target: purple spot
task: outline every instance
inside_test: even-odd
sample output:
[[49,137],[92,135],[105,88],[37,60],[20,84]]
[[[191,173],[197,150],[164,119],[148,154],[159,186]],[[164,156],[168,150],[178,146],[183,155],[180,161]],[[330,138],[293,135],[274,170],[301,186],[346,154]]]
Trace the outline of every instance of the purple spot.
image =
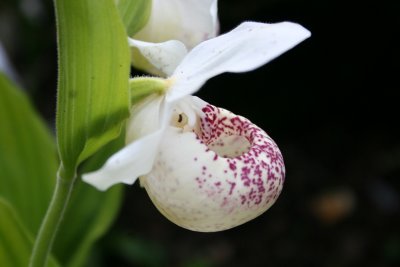
[[236,185],[236,183],[234,182],[227,181],[227,182],[230,186],[229,196],[230,195],[232,194],[234,189]]
[[232,171],[236,170],[236,165],[234,163],[230,163],[229,166]]

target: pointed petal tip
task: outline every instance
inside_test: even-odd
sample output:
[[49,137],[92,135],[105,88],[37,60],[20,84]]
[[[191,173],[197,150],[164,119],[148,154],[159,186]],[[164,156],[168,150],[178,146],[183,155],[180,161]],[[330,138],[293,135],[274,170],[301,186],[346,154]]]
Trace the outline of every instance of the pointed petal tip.
[[281,24],[285,26],[289,29],[293,30],[293,33],[297,33],[299,37],[303,37],[304,38],[303,40],[308,38],[311,36],[311,32],[306,28],[300,24],[294,22],[286,21],[285,22],[281,22]]
[[300,42],[310,37],[311,36],[311,32],[306,28],[300,24],[295,22],[290,21],[286,21],[274,23],[265,23],[259,22],[247,21],[242,23],[233,30],[240,28],[249,29],[253,29],[258,27],[267,28],[271,28],[269,29],[275,28],[277,33],[281,33],[280,34],[284,33],[293,37],[298,37]]
[[110,187],[114,184],[110,184],[107,179],[103,179],[105,178],[101,176],[103,175],[99,175],[99,172],[92,172],[90,173],[89,173],[82,175],[82,180],[87,183],[94,187],[100,191],[105,191]]
[[[120,176],[116,174],[117,170],[110,168],[110,161],[108,164],[104,165],[103,168],[93,172],[87,173],[82,175],[82,180],[87,183],[94,187],[100,191],[106,191],[111,187],[117,184],[123,183],[128,185],[132,185],[136,182],[137,178],[119,178]],[[123,173],[121,172],[122,177],[124,177]],[[123,166],[120,167],[123,168]]]

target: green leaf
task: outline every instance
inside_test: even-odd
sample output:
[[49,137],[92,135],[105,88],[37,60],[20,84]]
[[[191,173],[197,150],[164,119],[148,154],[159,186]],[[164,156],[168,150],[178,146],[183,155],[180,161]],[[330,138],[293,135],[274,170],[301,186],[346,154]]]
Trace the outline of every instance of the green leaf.
[[105,192],[100,192],[94,188],[84,183],[79,179],[74,189],[70,204],[68,208],[63,221],[59,230],[59,234],[56,241],[53,251],[57,258],[64,266],[71,267],[85,266],[86,260],[92,246],[108,229],[111,225],[118,213],[122,198],[122,186],[116,186]]
[[[5,199],[0,198],[0,266],[8,267],[24,267],[28,266],[30,256],[33,244],[33,240],[27,230],[25,229],[13,208]],[[58,266],[54,259],[50,259],[48,267],[53,267]]]
[[[117,215],[122,201],[122,192],[123,186],[116,186],[105,192],[101,192],[78,179],[63,221],[60,227],[58,238],[54,248],[54,253],[62,264],[67,267],[73,267],[86,266],[86,260],[92,246],[109,228]],[[105,146],[87,161],[83,165],[80,171],[83,173],[97,169],[104,164],[108,157],[124,146],[124,135],[122,135]]]
[[130,55],[125,30],[113,0],[55,0],[57,22],[59,61],[59,72],[57,118],[57,134],[59,150],[64,172],[64,178],[68,179],[73,176],[78,164],[98,150],[102,146],[117,137],[120,133],[123,122],[129,115],[129,98],[128,83],[130,68]]
[[129,36],[133,36],[135,34],[144,27],[147,22],[151,12],[152,0],[117,0],[118,9]]
[[56,173],[58,165],[53,135],[51,135],[46,126],[35,111],[22,91],[17,88],[6,78],[4,74],[0,73],[0,121],[1,125],[0,130],[0,196],[7,200],[16,210],[30,232],[34,235],[36,234],[51,198],[52,192],[55,182]]

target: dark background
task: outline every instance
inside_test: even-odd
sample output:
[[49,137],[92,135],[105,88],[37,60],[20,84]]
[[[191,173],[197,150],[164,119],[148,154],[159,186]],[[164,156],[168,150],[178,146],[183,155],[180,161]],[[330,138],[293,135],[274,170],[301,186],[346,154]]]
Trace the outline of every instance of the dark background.
[[[287,174],[285,187],[276,204],[267,212],[253,221],[228,231],[207,234],[187,231],[172,224],[155,209],[144,191],[138,185],[128,188],[125,201],[119,217],[113,228],[100,242],[91,260],[93,266],[275,266],[400,266],[400,179],[399,80],[400,43],[396,40],[400,32],[400,6],[396,0],[373,1],[313,0],[219,0],[219,13],[222,32],[226,32],[245,20],[276,22],[288,20],[300,23],[312,32],[312,37],[284,55],[256,71],[243,74],[224,74],[210,80],[198,95],[214,105],[223,107],[248,118],[266,130],[280,146],[286,162]],[[0,0],[0,39],[10,58],[21,85],[27,90],[39,111],[52,125],[54,121],[56,77],[56,48],[52,1],[26,0],[22,1]]]

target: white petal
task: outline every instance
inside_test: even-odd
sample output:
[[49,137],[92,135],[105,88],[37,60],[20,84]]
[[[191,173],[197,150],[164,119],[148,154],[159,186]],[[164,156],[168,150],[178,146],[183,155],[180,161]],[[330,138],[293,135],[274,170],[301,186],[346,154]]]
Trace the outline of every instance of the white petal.
[[132,107],[130,111],[131,115],[127,122],[126,131],[126,143],[128,144],[142,137],[154,132],[162,126],[161,117],[164,110],[163,96],[155,95],[151,95]]
[[262,130],[243,117],[237,116],[226,110],[217,108],[195,98],[189,99],[185,98],[186,105],[191,105],[194,113],[199,115],[198,122],[200,131],[196,133],[183,128],[168,126],[160,146],[152,171],[148,174],[141,177],[141,183],[145,188],[156,207],[170,220],[180,226],[195,231],[210,232],[228,229],[249,221],[267,210],[276,200],[282,189],[285,171],[282,155],[273,140]]
[[158,143],[162,137],[162,131],[161,129],[151,134],[146,136],[128,145],[108,159],[108,160],[102,168],[94,172],[88,173],[82,176],[83,181],[87,182],[98,189],[103,191],[106,190],[113,185],[120,183],[133,184],[139,176],[147,173],[151,170],[157,150]]
[[128,38],[129,44],[132,48],[132,64],[137,68],[158,76],[166,77],[171,75],[176,68],[182,60],[187,54],[187,50],[184,44],[179,41],[173,40],[168,41],[161,43],[153,43],[145,42]]
[[127,126],[127,146],[122,149],[108,159],[104,166],[100,169],[94,172],[88,173],[83,175],[83,180],[101,190],[105,190],[115,184],[120,183],[133,184],[139,176],[147,173],[151,170],[157,153],[159,144],[165,130],[166,118],[165,108],[162,97],[150,97],[133,108],[132,116]]
[[149,20],[143,29],[136,34],[133,38],[149,42],[163,42],[169,40],[178,40],[184,43],[190,49],[199,43],[205,40],[216,36],[218,30],[217,7],[217,0],[153,0],[151,14]]
[[230,32],[202,43],[191,50],[174,72],[173,77],[177,81],[167,96],[167,100],[172,101],[178,99],[183,96],[192,94],[198,90],[208,79],[224,72],[244,72],[253,70],[267,63],[299,43],[310,36],[310,32],[298,24],[287,22],[273,24],[269,24],[250,22],[245,22]]

